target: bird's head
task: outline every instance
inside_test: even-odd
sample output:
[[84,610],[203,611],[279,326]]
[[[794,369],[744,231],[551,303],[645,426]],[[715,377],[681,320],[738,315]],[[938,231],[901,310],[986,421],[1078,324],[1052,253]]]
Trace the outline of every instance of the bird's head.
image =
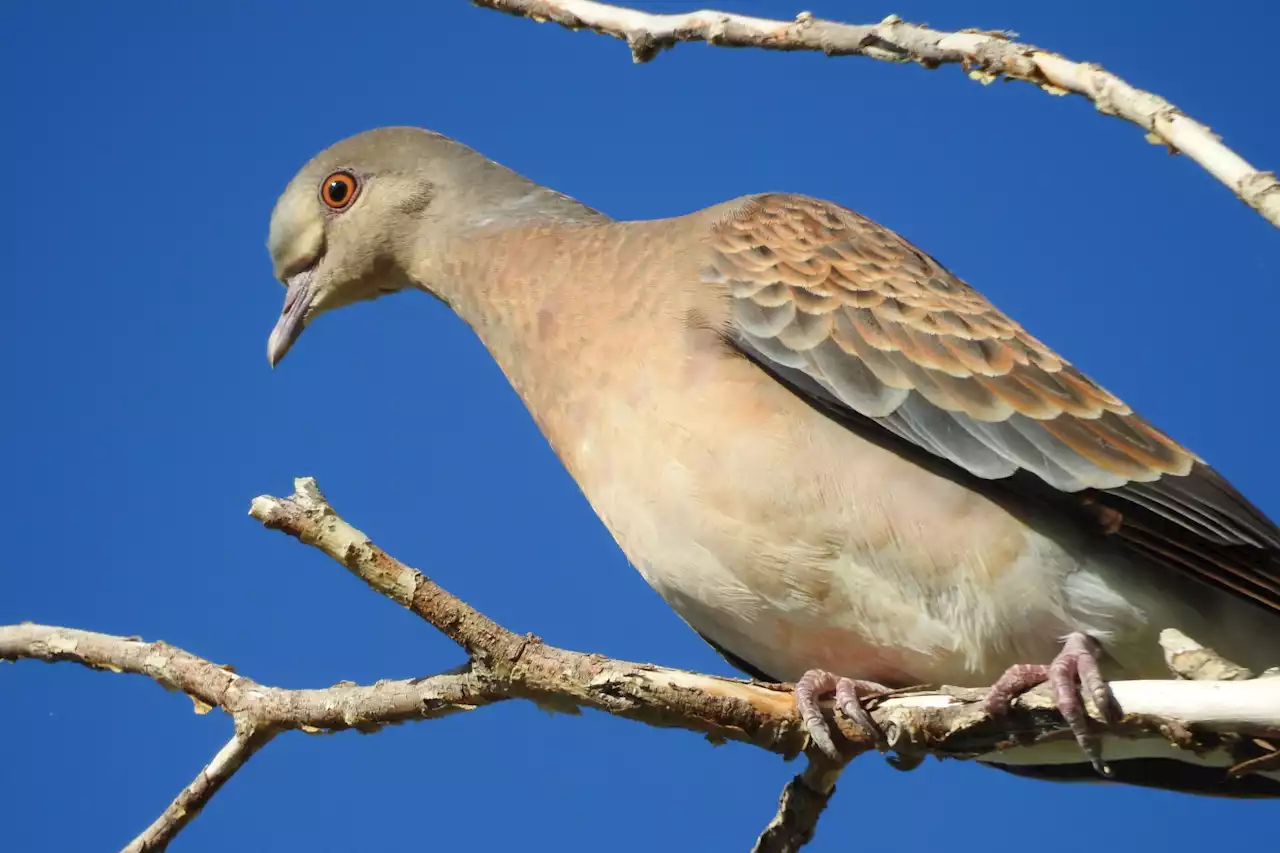
[[268,359],[273,366],[281,360],[311,321],[328,311],[415,285],[447,300],[434,265],[449,237],[494,219],[485,212],[511,207],[511,200],[531,195],[542,188],[457,142],[432,131],[408,127],[390,127],[367,131],[334,144],[307,163],[289,183],[273,209],[267,244],[276,277],[287,287],[283,310],[268,340]]
[[276,277],[287,287],[283,309],[268,341],[268,359],[273,366],[284,356],[311,320],[326,311],[402,289],[410,283],[402,262],[404,244],[413,236],[407,232],[431,206],[438,191],[425,154],[437,138],[425,131],[408,128],[388,128],[364,133],[337,143],[314,157],[290,182],[273,208],[267,244]]
[[389,127],[367,131],[339,142],[312,158],[289,183],[273,209],[267,243],[276,276],[288,288],[282,312],[268,340],[268,359],[274,367],[313,319],[325,312],[412,286],[427,291],[457,308],[446,261],[452,243],[478,231],[534,221],[603,221],[607,217],[553,190],[543,187],[446,136],[419,128]]

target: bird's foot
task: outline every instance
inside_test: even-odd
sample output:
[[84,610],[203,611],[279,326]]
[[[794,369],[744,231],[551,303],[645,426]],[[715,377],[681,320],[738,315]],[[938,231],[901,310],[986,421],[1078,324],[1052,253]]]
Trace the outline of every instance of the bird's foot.
[[1089,732],[1087,715],[1077,686],[1088,692],[1104,721],[1109,724],[1118,720],[1121,714],[1112,692],[1101,676],[1098,661],[1102,649],[1094,638],[1076,631],[1067,636],[1063,648],[1049,665],[1024,664],[1011,666],[991,688],[984,701],[984,709],[993,716],[1008,714],[1013,698],[1046,681],[1051,685],[1056,705],[1096,771],[1108,777],[1110,772],[1103,760],[1099,743]]
[[883,747],[885,743],[884,734],[861,702],[866,695],[890,692],[890,688],[875,682],[838,677],[826,670],[808,670],[794,686],[795,705],[814,744],[828,757],[840,763],[844,760],[835,746],[818,702],[820,697],[834,691],[837,708],[855,722],[867,730],[878,746]]

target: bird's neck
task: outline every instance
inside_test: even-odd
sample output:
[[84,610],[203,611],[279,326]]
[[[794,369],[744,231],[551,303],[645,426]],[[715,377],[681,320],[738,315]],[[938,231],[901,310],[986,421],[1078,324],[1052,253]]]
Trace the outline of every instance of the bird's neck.
[[[500,292],[512,285],[503,275],[520,267],[522,239],[536,243],[541,233],[564,228],[573,229],[609,223],[609,217],[561,193],[540,185],[487,160],[476,167],[488,170],[483,179],[442,188],[448,197],[436,200],[435,207],[453,212],[446,216],[427,216],[411,242],[408,255],[415,263],[408,271],[414,284],[446,301],[472,326],[485,322],[495,299],[509,298],[510,294]],[[526,272],[520,275],[525,282],[546,258],[530,257]]]
[[558,452],[563,452],[563,435],[571,433],[598,408],[607,390],[595,375],[618,367],[616,358],[630,359],[636,323],[657,323],[682,316],[678,306],[667,304],[680,296],[680,291],[652,285],[654,277],[679,278],[669,267],[679,252],[669,252],[640,264],[644,246],[670,244],[669,222],[612,222],[602,217],[585,216],[569,221],[534,220],[520,225],[476,230],[444,245],[438,269],[443,283],[432,288],[476,332]]
[[581,235],[609,225],[610,218],[568,197],[511,173],[508,179],[484,184],[484,196],[451,202],[446,209],[466,211],[465,215],[449,221],[427,221],[418,233],[418,244],[409,254],[416,260],[408,278],[418,287],[445,301],[478,335],[515,384],[520,384],[513,370],[523,359],[528,349],[539,347],[539,313],[551,292],[567,280],[565,264],[581,251],[574,245]]

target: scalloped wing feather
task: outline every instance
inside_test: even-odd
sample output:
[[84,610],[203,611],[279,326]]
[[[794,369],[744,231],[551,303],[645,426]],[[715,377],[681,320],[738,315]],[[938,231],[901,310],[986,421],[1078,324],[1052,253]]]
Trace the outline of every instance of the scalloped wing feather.
[[726,287],[732,299],[732,341],[795,390],[831,410],[857,416],[984,481],[1006,480],[1023,471],[1077,506],[1100,503],[1118,511],[1105,522],[1132,547],[1152,559],[1280,611],[1280,530],[1212,469],[1027,332],[975,290],[897,234],[852,211],[827,202],[791,194],[768,194],[747,199],[713,227],[705,281]]

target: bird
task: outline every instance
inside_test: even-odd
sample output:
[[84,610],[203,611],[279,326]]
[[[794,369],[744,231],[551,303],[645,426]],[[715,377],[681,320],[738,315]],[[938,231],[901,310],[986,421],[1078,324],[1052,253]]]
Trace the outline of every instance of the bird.
[[[865,700],[892,689],[927,683],[987,687],[986,709],[1004,715],[1017,695],[1045,681],[1080,745],[1088,777],[1226,796],[1280,796],[1280,779],[1200,768],[1172,771],[1137,761],[1128,776],[1105,763],[1081,695],[1088,694],[1107,722],[1119,713],[1106,682],[1120,678],[1168,678],[1158,632],[1172,627],[1257,671],[1280,663],[1280,528],[1214,469],[1035,337],[970,285],[898,233],[840,204],[797,193],[763,191],[658,220],[620,221],[501,165],[455,139],[418,127],[381,127],[338,141],[311,158],[288,183],[271,212],[267,248],[286,297],[267,344],[274,368],[319,315],[405,289],[444,301],[478,337],[629,562],[688,625],[730,663],[752,677],[794,683],[795,705],[816,748],[838,754],[818,702],[833,692],[838,710],[877,734]],[[1057,765],[1013,771],[1059,781],[1084,777]]]

